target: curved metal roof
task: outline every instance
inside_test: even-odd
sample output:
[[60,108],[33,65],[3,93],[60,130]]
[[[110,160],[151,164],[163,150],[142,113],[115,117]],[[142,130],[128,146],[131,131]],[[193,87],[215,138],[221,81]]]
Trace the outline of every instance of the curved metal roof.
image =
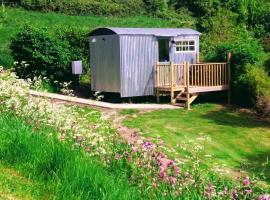
[[123,35],[153,35],[163,37],[169,37],[181,35],[200,35],[201,33],[195,30],[194,30],[187,28],[128,28],[110,27],[105,27],[103,28],[99,28],[94,30],[89,34],[90,36],[99,35],[108,35],[112,34]]

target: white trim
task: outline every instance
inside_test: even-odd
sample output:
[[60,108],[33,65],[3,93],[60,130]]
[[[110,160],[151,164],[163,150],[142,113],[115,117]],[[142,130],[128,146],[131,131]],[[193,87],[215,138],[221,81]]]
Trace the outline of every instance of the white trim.
[[[181,53],[195,53],[196,51],[196,39],[182,39],[175,41],[175,52],[176,54]],[[192,41],[194,41],[194,45],[188,45],[190,44],[186,45],[187,47],[194,46],[194,50],[192,51],[188,50],[190,51],[177,51],[177,47],[176,43],[179,42],[184,42],[185,41],[189,41],[187,42]]]

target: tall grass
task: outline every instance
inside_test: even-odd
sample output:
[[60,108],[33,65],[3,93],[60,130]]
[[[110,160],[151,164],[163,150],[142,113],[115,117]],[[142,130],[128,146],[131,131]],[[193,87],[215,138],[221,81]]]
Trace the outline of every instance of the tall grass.
[[12,166],[24,174],[32,179],[37,179],[45,184],[50,194],[51,199],[138,199],[140,195],[138,188],[129,186],[125,175],[119,173],[114,175],[105,170],[104,166],[97,160],[90,158],[82,151],[73,147],[68,142],[60,142],[54,135],[54,131],[43,128],[33,131],[33,127],[24,123],[17,117],[12,114],[1,113],[0,118],[0,161],[7,165]]

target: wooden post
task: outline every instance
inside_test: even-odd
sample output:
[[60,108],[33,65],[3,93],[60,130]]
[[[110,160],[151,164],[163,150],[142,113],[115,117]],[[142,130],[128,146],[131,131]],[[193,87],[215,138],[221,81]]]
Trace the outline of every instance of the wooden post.
[[190,81],[189,70],[190,66],[189,62],[185,62],[184,64],[186,69],[186,78],[187,78],[186,82],[187,80],[186,84],[186,88],[187,96],[186,94],[187,99],[186,102],[186,106],[187,110],[190,110],[190,98],[189,87]]
[[173,71],[173,67],[174,65],[172,61],[170,63],[170,88],[171,92],[170,90],[171,94],[171,104],[174,104],[174,97],[173,82],[173,75],[174,77]]
[[157,62],[156,65],[156,89],[157,103],[160,103],[160,94],[159,90],[160,80],[160,73],[159,66],[159,62]]
[[196,64],[200,63],[200,53],[198,51],[196,54]]
[[232,56],[231,52],[228,52],[227,57],[227,66],[228,70],[227,68],[228,76],[228,87],[229,85],[227,100],[229,105],[230,103],[231,105],[231,56]]

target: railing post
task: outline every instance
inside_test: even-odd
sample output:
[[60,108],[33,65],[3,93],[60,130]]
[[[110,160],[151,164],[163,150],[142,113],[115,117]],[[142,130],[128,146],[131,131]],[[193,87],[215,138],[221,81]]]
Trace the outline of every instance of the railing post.
[[185,65],[186,73],[186,94],[187,92],[186,96],[187,98],[186,102],[186,106],[187,110],[190,110],[190,95],[189,91],[190,79],[190,70],[189,72],[190,66],[189,62],[185,62],[184,65]]
[[170,85],[171,89],[170,87],[171,91],[171,104],[174,104],[174,97],[173,82],[173,78],[174,74],[173,73],[173,69],[174,65],[172,61],[170,63]]
[[200,63],[200,53],[198,51],[196,54],[196,64]]
[[160,79],[159,75],[160,77],[159,62],[157,62],[155,67],[156,77],[156,91],[157,103],[161,102],[160,101],[160,94],[159,89],[160,83]]
[[227,75],[228,79],[228,87],[229,85],[228,94],[228,104],[231,104],[231,56],[232,56],[231,52],[228,52],[227,57],[227,67],[228,77]]

